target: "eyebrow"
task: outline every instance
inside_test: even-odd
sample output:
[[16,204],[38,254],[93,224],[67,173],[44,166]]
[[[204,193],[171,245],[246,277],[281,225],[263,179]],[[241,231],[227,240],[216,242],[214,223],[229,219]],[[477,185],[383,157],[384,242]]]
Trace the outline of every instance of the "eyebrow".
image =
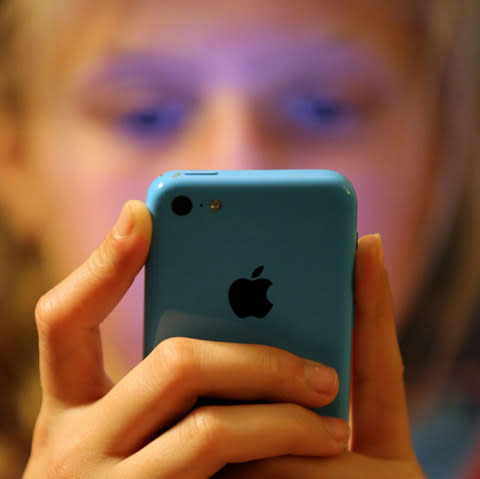
[[[248,77],[256,77],[267,83],[273,79],[291,76],[293,71],[296,76],[315,74],[327,79],[355,75],[359,79],[363,76],[373,76],[379,79],[392,77],[392,69],[388,66],[389,61],[370,47],[354,43],[351,39],[336,37],[323,41],[311,42],[301,45],[279,47],[276,52],[256,52],[251,60],[246,63],[245,72]],[[164,83],[186,90],[198,90],[205,79],[205,74],[200,65],[180,54],[174,55],[168,52],[145,49],[125,50],[118,49],[99,62],[98,66],[86,74],[81,84],[81,90],[89,91],[105,85],[122,84],[154,88],[161,78]]]
[[266,56],[251,63],[249,68],[253,70],[261,68],[267,72],[272,72],[272,68],[278,71],[293,69],[299,71],[304,70],[322,72],[325,76],[337,72],[340,66],[343,72],[357,72],[361,70],[380,73],[388,71],[388,61],[370,47],[356,43],[351,40],[340,37],[334,37],[318,44],[306,44],[301,48],[283,49],[281,56]]
[[139,82],[145,83],[146,86],[150,83],[158,81],[158,77],[174,79],[177,82],[179,78],[186,79],[193,79],[198,80],[200,73],[199,69],[187,61],[175,58],[162,52],[159,54],[155,52],[139,50],[140,51],[130,51],[123,53],[119,52],[104,59],[102,63],[87,74],[84,82],[86,87],[109,83],[121,80],[127,83],[132,80]]

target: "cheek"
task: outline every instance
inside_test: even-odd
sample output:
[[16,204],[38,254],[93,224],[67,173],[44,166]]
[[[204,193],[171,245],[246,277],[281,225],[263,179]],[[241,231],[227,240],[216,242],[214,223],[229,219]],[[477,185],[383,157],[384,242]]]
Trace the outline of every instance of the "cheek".
[[42,240],[50,258],[54,260],[55,276],[62,277],[83,261],[102,240],[113,225],[124,202],[129,199],[144,199],[149,184],[155,176],[153,164],[135,165],[126,161],[119,149],[105,141],[98,141],[94,131],[77,124],[69,125],[66,121],[62,129],[62,137],[55,141],[50,141],[47,132],[39,132],[34,153],[38,163],[37,176],[42,186],[45,203],[45,214]]
[[[127,160],[117,146],[104,141],[98,141],[94,132],[74,123],[70,128],[64,123],[61,138],[52,142],[46,131],[37,130],[34,154],[38,164],[37,173],[44,197],[44,215],[42,223],[41,242],[47,261],[52,279],[56,283],[81,264],[102,241],[114,224],[124,202],[130,199],[144,200],[147,189],[154,177],[158,175],[157,165],[146,162],[139,165]],[[140,360],[142,324],[143,285],[141,274],[128,293],[102,327],[116,348],[123,342],[129,341],[122,347],[131,364]]]

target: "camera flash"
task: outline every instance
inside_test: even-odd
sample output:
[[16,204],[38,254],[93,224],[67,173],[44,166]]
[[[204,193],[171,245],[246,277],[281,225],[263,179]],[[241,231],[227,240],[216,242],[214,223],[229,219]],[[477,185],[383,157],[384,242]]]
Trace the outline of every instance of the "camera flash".
[[222,204],[220,200],[212,200],[210,203],[210,209],[216,211],[220,210],[222,208]]

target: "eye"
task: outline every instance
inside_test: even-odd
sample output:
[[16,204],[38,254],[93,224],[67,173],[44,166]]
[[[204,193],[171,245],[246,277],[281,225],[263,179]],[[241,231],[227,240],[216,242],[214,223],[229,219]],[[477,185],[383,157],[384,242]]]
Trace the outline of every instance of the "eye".
[[284,111],[289,121],[294,123],[301,127],[312,129],[330,129],[345,126],[349,121],[353,119],[355,111],[353,105],[327,97],[308,95],[290,95],[286,100],[284,104]]
[[155,105],[138,108],[134,108],[119,115],[115,122],[118,128],[125,134],[136,137],[141,140],[158,139],[175,133],[182,127],[188,116],[189,110],[188,106],[181,103],[168,103],[163,105]]

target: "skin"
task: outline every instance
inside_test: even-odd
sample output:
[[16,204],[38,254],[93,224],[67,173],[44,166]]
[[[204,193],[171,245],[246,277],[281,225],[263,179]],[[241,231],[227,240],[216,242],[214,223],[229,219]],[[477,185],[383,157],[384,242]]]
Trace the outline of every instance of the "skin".
[[[140,2],[116,8],[72,1],[71,9],[45,10],[42,54],[35,55],[27,96],[28,107],[21,134],[3,117],[1,202],[18,237],[39,244],[55,282],[65,277],[96,248],[126,198],[143,198],[149,184],[160,172],[175,169],[292,168],[332,168],[350,178],[359,196],[359,232],[381,231],[394,294],[392,306],[377,240],[367,238],[356,294],[364,307],[357,330],[357,391],[363,391],[354,405],[354,453],[345,453],[331,460],[277,459],[250,465],[256,470],[281,464],[284,472],[305,469],[305,478],[331,468],[332,477],[386,477],[421,477],[410,443],[393,317],[404,318],[427,269],[431,246],[442,226],[450,223],[457,197],[440,194],[445,178],[460,182],[448,164],[435,155],[435,108],[430,95],[431,85],[423,72],[417,32],[405,2],[360,1],[290,2],[226,2],[207,0],[199,10],[193,2]],[[165,359],[196,348],[214,353],[212,344],[174,343],[158,351],[150,361],[141,362],[141,275],[126,292],[144,260],[150,235],[144,209],[136,202],[134,234],[121,241],[112,233],[97,253],[45,297],[36,310],[41,343],[42,381],[45,397],[27,477],[38,477],[54,468],[74,472],[89,456],[100,470],[128,478],[137,467],[158,467],[152,459],[175,445],[175,426],[150,443],[151,434],[184,415],[195,396],[210,387],[216,365],[210,365],[192,391],[182,391],[178,385],[198,366],[194,355],[188,365],[174,363],[172,382],[149,384],[149,374]],[[232,408],[227,419],[207,408],[184,425],[187,435],[200,428],[201,448],[207,447],[206,461],[189,475],[181,476],[190,456],[174,456],[163,477],[209,477],[228,462],[244,462],[278,456],[321,456],[341,453],[344,442],[332,444],[322,420],[313,430],[304,409],[292,408],[286,417],[294,417],[310,431],[299,446],[291,439],[292,429],[278,418],[285,413],[272,406],[258,416],[271,418],[264,438],[236,435],[235,413],[246,417],[246,411]],[[267,381],[268,391],[244,388],[241,393],[309,407],[321,399],[283,390],[287,376],[278,382]],[[245,454],[222,450],[212,453],[218,437],[214,425],[235,424],[226,435]],[[385,327],[385,365],[369,356],[368,337],[378,337]],[[174,410],[165,405],[154,424],[151,420],[152,404],[164,400],[170,387],[179,406]],[[256,354],[277,355],[281,352],[251,350],[242,370],[249,381],[256,373]],[[219,378],[229,370],[228,351],[237,362],[241,352],[231,344],[219,354]],[[279,436],[278,448],[249,453],[248,444]],[[153,112],[167,115],[167,127],[155,120],[139,125],[135,113]],[[116,427],[106,411],[124,410],[127,419]],[[146,399],[136,406],[127,395],[130,386]],[[318,100],[320,116],[297,106],[301,106]],[[83,452],[81,445],[87,434],[93,434],[92,450]],[[122,449],[118,439],[135,430],[131,444]],[[72,426],[80,431],[77,442],[66,441]],[[228,388],[217,393],[236,398],[240,393]],[[99,323],[105,336],[104,349],[99,346]],[[89,376],[89,386],[71,378]],[[124,278],[122,284],[113,284],[112,275]],[[141,477],[159,477],[151,469]],[[58,448],[60,459],[49,462]],[[260,383],[268,372],[257,372]],[[367,285],[374,278],[379,289]],[[368,372],[359,364],[372,364]],[[73,330],[79,333],[69,344]]]

